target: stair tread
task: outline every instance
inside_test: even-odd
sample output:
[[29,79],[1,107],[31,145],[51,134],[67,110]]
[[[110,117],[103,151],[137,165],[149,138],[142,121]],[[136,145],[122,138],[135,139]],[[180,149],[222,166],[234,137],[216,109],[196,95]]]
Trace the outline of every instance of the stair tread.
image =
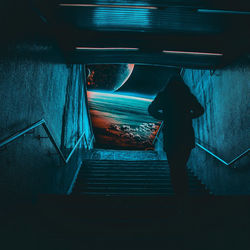
[[124,163],[118,162],[108,163],[110,162],[102,163],[98,162],[94,163],[92,162],[86,163],[85,161],[84,166],[153,166],[151,165],[156,166],[169,166],[168,162],[163,162],[165,163],[159,162],[155,162],[150,164],[146,162],[125,162],[124,160]]
[[[75,189],[76,190],[82,190],[80,191],[89,190],[96,190],[104,192],[108,192],[112,191],[117,192],[122,192],[132,190],[138,192],[142,192],[152,190],[160,192],[167,190],[173,190],[171,185],[163,187],[162,186],[158,186],[152,187],[154,186],[148,187],[143,187],[145,186],[140,187],[130,186],[129,187],[125,186],[120,187],[122,186],[117,187],[113,186],[114,187],[110,187],[104,186],[106,187],[100,186],[83,186],[85,187],[80,186],[76,186]],[[201,188],[198,186],[189,186],[189,191],[206,191],[206,189],[205,188]]]
[[[138,179],[139,180],[163,180],[170,179],[170,175],[143,175],[139,174],[135,175],[127,174],[120,175],[122,174],[112,174],[112,175],[107,173],[105,174],[92,174],[94,173],[86,175],[80,174],[79,173],[78,177],[85,180],[88,179],[100,179],[115,180],[119,179],[123,180],[125,179],[134,180]],[[190,176],[192,175],[188,176],[189,181],[194,180],[199,180],[194,176]]]
[[[170,173],[170,170],[168,169],[141,169],[135,168],[137,169],[130,168],[132,169],[126,168],[116,168],[118,169],[112,168],[106,168],[108,169],[100,168],[93,169],[91,168],[85,168],[87,169],[83,169],[79,172],[86,172],[84,173],[91,172],[123,172],[135,172],[142,173],[140,172],[151,173]],[[188,173],[192,174],[193,173],[188,171]]]
[[79,192],[79,194],[89,195],[93,196],[91,195],[110,196],[174,196],[174,193],[173,192],[167,193],[134,193],[136,192],[130,193],[121,193],[123,194],[115,193],[108,193],[92,192]]
[[[135,174],[137,175],[125,174],[125,173],[121,175],[122,174],[110,174],[106,173],[102,174],[97,174],[91,173],[93,174],[83,175],[78,175],[79,178],[87,179],[88,178],[112,178],[116,179],[121,178],[121,179],[125,178],[130,179],[136,179],[136,178],[140,179],[157,180],[170,179],[170,175],[160,175],[162,174],[154,175],[147,175]],[[195,180],[198,178],[190,176],[189,175],[189,180]]]
[[105,167],[116,166],[124,166],[131,167],[135,166],[142,167],[144,166],[149,167],[167,167],[170,165],[167,163],[152,163],[150,164],[142,162],[138,163],[132,162],[127,163],[126,162],[122,163],[85,163],[83,164],[84,168],[86,166],[96,167],[94,166],[98,167],[101,166]]
[[117,190],[147,190],[152,189],[167,190],[172,189],[171,185],[170,187],[156,187],[158,186],[154,187],[155,186],[151,187],[142,187],[142,186],[138,188],[139,187],[120,187],[122,186],[117,187],[113,187],[107,186],[109,187],[105,187],[105,189],[102,188],[104,187],[85,187],[86,191],[88,189],[93,189],[106,190],[114,190],[112,189]]
[[153,162],[169,162],[166,160],[161,160],[157,159],[153,160],[102,160],[86,159],[85,162],[96,162],[100,163],[105,162],[103,163],[108,162],[112,162],[110,163],[119,162],[148,162],[146,163]]
[[[159,184],[155,183],[141,183],[143,184],[139,183],[107,183],[82,183],[76,184],[76,186],[81,187],[93,187],[97,186],[108,187],[131,187],[138,187],[136,186],[143,187],[163,187],[172,186],[171,182],[169,182],[167,183],[162,184],[164,183]],[[199,187],[201,186],[197,183],[193,183],[188,185],[190,186],[188,187]]]
[[168,165],[168,161],[155,161],[148,163],[150,162],[146,160],[144,161],[86,161],[85,160],[84,165],[106,165],[108,164],[113,165],[118,164],[123,165],[127,164],[127,165],[129,164],[134,165],[132,164],[138,165],[142,164],[142,165],[146,164],[144,165],[152,165],[152,163],[155,165]]
[[[142,182],[150,182],[155,183],[153,182],[159,183],[164,182],[171,179],[170,178],[169,176],[166,178],[157,179],[159,178],[152,179],[154,178],[147,179],[143,178],[134,179],[136,178],[124,178],[124,177],[120,179],[108,178],[104,177],[104,178],[87,177],[83,179],[82,178],[83,182],[92,182],[101,181],[106,183],[121,182],[127,181],[131,183]],[[192,182],[196,182],[200,183],[200,181],[196,178],[191,179],[190,177],[189,181]]]
[[[100,187],[94,187],[76,188],[76,189],[84,191],[84,190],[88,191],[92,190],[104,192],[112,191],[119,192],[134,191],[138,192],[153,191],[161,192],[164,191],[169,190],[173,191],[172,187],[170,186],[168,187],[139,187],[141,188],[135,187],[104,187],[106,188]],[[189,190],[190,191],[203,191],[199,188],[194,188],[190,187]]]
[[[120,196],[165,196],[174,195],[174,193],[171,182],[170,169],[167,161],[155,160],[150,161],[146,160],[140,161],[130,161],[108,160],[89,160],[84,162],[83,166],[80,170],[74,186],[73,193],[89,195]],[[187,169],[189,185],[189,194],[203,194],[207,193],[205,187],[192,172],[191,170]]]
[[[164,192],[160,193],[156,192],[147,192],[143,193],[135,192],[130,192],[122,193],[116,192],[118,193],[112,192],[107,193],[101,192],[96,192],[90,191],[92,192],[86,191],[82,191],[78,193],[80,194],[91,195],[109,196],[173,196],[175,195],[173,191],[171,192]],[[193,195],[203,195],[208,193],[206,192],[207,193],[200,191],[202,192],[191,192],[188,194]]]
[[112,164],[114,165],[106,164],[108,165],[100,165],[94,164],[96,165],[84,165],[83,169],[88,168],[102,168],[107,169],[111,168],[116,169],[118,168],[123,169],[131,169],[135,168],[142,169],[169,169],[169,165],[144,165],[140,164],[136,165],[135,164],[127,165],[123,164],[125,165]]
[[[146,176],[144,177],[153,176],[160,176],[158,177],[170,176],[167,174],[163,175],[162,173],[153,173],[152,175],[144,173],[145,174],[139,173],[141,172],[135,173],[130,173],[126,172],[120,173],[112,172],[114,173],[110,172],[99,173],[97,172],[88,172],[87,175],[90,176],[132,176],[130,177],[136,176],[134,177],[139,176]],[[84,175],[86,176],[86,172],[83,172],[79,173],[79,176]]]
[[[165,174],[169,174],[170,172],[170,170],[140,170],[134,169],[136,170],[126,170],[116,169],[118,170],[110,169],[105,170],[103,169],[87,169],[79,171],[82,173],[113,173],[120,173],[118,172],[125,173],[150,173]],[[194,174],[191,172],[187,171],[188,174]]]

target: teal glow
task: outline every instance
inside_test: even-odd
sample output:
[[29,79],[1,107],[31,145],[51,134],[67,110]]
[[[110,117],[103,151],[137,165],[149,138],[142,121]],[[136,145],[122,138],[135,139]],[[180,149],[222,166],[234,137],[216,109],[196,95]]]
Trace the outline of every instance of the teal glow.
[[120,8],[99,7],[95,9],[93,16],[93,22],[94,22],[96,26],[104,28],[120,28],[120,27],[124,28],[128,27],[129,29],[130,27],[137,28],[145,28],[149,26],[150,24],[149,18],[150,10],[146,9]]
[[109,97],[121,97],[125,99],[129,99],[133,100],[133,99],[146,101],[147,102],[152,102],[154,98],[154,96],[147,95],[135,93],[127,92],[120,92],[116,93],[109,91],[98,90],[92,91],[89,90],[88,92],[93,94],[95,95],[99,95]]

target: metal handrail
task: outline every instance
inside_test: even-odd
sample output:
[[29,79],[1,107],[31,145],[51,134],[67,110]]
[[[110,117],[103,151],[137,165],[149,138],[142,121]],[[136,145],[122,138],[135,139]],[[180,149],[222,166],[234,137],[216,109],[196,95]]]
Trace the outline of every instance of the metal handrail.
[[[23,135],[32,130],[42,125],[50,140],[58,153],[65,164],[67,164],[84,136],[86,141],[85,132],[82,133],[82,134],[77,141],[75,145],[67,157],[66,158],[57,144],[55,140],[44,119],[42,119],[38,121],[34,123],[28,127],[22,130],[21,130],[14,134],[10,136],[4,140],[0,142],[0,148],[4,146],[5,146],[11,142],[12,142]],[[94,136],[92,136],[92,138],[89,144],[87,142],[87,148],[90,146],[94,138]]]
[[[195,144],[200,148],[209,154],[222,163],[227,166],[230,166],[240,159],[247,155],[249,153],[250,149],[250,148],[247,149],[239,155],[229,162],[227,162],[203,146],[199,143],[196,142]],[[153,144],[155,144],[157,140],[161,140],[159,139],[159,135],[162,129],[163,125],[164,122],[162,120],[162,122],[159,129],[158,130],[155,138],[153,142]]]
[[218,156],[216,155],[212,152],[200,144],[198,143],[196,143],[197,146],[209,154],[222,163],[227,166],[230,166],[240,159],[247,155],[249,153],[250,149],[250,148],[247,149],[242,153],[229,162],[227,162],[222,159]]
[[88,145],[87,143],[87,147],[89,150],[89,144],[90,146],[95,139],[94,134],[93,134],[91,139],[89,143]]
[[161,140],[159,139],[159,135],[163,127],[164,121],[162,121],[160,126],[155,137],[153,141],[153,146],[155,144],[157,140]]

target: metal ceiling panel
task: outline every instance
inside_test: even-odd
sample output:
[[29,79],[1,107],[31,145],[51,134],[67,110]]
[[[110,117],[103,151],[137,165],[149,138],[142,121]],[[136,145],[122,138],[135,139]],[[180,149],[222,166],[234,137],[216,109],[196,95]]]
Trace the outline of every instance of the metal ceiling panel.
[[90,4],[109,5],[118,6],[116,5],[127,6],[149,6],[162,8],[173,7],[197,8],[222,9],[229,10],[250,11],[250,7],[249,0],[227,1],[229,0],[55,0],[59,3],[74,4]]
[[83,8],[79,7],[60,7],[58,10],[59,16],[65,21],[78,28],[85,29],[113,31],[115,30],[119,31],[160,32],[188,32],[211,33],[223,32],[224,28],[224,23],[222,17],[217,15],[199,13],[191,9],[180,9],[175,7],[171,7],[163,10],[135,9],[131,8],[90,7]]

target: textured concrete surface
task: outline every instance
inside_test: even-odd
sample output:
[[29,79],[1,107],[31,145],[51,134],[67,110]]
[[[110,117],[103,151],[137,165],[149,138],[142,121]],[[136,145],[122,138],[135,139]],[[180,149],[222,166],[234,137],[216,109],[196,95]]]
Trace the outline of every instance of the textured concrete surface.
[[[205,108],[205,114],[201,117],[193,121],[197,139],[201,140],[201,144],[216,154],[227,162],[229,162],[249,147],[249,124],[250,120],[249,111],[249,104],[250,66],[245,64],[238,64],[213,72],[206,70],[184,70],[183,75],[184,79],[198,99]],[[189,165],[205,184],[216,194],[250,194],[250,187],[249,183],[250,175],[250,162],[249,155],[233,165],[236,169],[225,166],[197,147],[193,151],[189,161]]]
[[155,142],[155,150],[157,153],[160,160],[167,160],[166,153],[163,148],[164,148],[163,141],[163,136],[162,129],[159,133],[157,138]]
[[150,150],[146,151],[128,150],[114,150],[98,149],[94,149],[83,155],[84,159],[89,160],[112,160],[129,161],[133,161],[152,160],[160,160],[157,152],[155,151]]
[[[84,99],[85,89],[82,76],[82,66],[78,65],[67,66],[64,64],[54,64],[39,60],[22,56],[11,57],[9,58],[2,58],[0,64],[0,105],[1,109],[0,116],[0,140],[2,140],[19,130],[24,128],[37,121],[44,118],[53,134],[57,143],[66,154],[75,144],[81,133],[85,131],[87,140],[89,140],[91,134],[86,106],[86,100]],[[1,165],[0,170],[0,187],[3,192],[34,194],[39,193],[64,193],[68,187],[74,174],[75,169],[81,163],[75,164],[70,169],[69,165],[65,166],[58,156],[53,146],[48,138],[44,138],[38,139],[39,136],[46,137],[44,130],[40,127],[33,130],[32,134],[26,135],[11,143],[0,152]]]

